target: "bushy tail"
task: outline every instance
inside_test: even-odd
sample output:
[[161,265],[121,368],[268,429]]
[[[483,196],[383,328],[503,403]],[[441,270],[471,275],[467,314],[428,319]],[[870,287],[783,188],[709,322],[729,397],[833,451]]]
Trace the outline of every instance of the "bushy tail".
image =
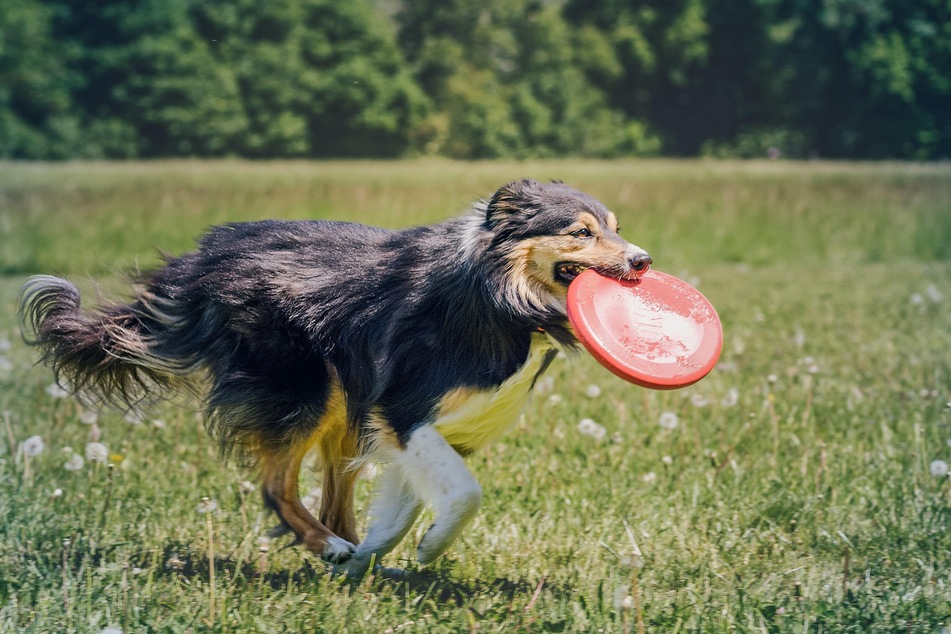
[[87,399],[132,407],[157,395],[159,390],[181,385],[181,376],[191,371],[182,361],[163,358],[155,353],[155,347],[162,334],[159,330],[161,325],[140,301],[129,305],[105,307],[93,313],[84,313],[80,307],[81,300],[79,291],[70,281],[52,276],[34,276],[22,288],[19,295],[19,310],[27,342],[42,350],[42,360],[52,368],[60,384]]

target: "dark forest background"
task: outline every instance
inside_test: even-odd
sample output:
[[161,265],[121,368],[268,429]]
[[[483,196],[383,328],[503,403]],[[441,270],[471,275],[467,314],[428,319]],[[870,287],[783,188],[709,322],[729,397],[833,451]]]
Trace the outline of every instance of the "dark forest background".
[[939,159],[951,157],[951,0],[0,0],[0,158],[45,159],[199,156],[290,157],[388,157],[436,155],[470,159],[502,157],[692,155],[756,157],[769,153],[792,157]]

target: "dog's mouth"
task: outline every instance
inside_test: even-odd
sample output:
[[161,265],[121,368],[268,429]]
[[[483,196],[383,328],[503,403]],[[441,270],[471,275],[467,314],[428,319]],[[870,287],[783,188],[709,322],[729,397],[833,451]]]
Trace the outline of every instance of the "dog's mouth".
[[560,262],[555,265],[555,278],[565,284],[569,284],[580,274],[589,267],[585,265],[575,262]]
[[650,265],[643,263],[639,263],[635,266],[627,267],[606,268],[597,266],[591,266],[575,262],[560,262],[555,265],[554,273],[555,279],[567,286],[586,269],[592,268],[602,275],[620,280],[631,281],[639,280],[647,271]]

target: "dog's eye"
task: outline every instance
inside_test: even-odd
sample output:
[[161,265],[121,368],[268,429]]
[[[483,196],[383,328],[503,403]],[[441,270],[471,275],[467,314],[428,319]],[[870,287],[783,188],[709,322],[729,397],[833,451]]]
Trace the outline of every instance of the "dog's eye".
[[580,238],[585,238],[590,237],[594,234],[587,228],[582,228],[571,233],[572,236]]

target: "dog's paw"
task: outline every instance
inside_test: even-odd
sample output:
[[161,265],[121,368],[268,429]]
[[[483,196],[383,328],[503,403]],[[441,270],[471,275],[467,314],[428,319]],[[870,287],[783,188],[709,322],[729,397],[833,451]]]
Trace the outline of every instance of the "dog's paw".
[[323,561],[333,564],[342,564],[352,558],[356,551],[356,547],[348,541],[336,536],[332,536],[327,541],[321,556]]

